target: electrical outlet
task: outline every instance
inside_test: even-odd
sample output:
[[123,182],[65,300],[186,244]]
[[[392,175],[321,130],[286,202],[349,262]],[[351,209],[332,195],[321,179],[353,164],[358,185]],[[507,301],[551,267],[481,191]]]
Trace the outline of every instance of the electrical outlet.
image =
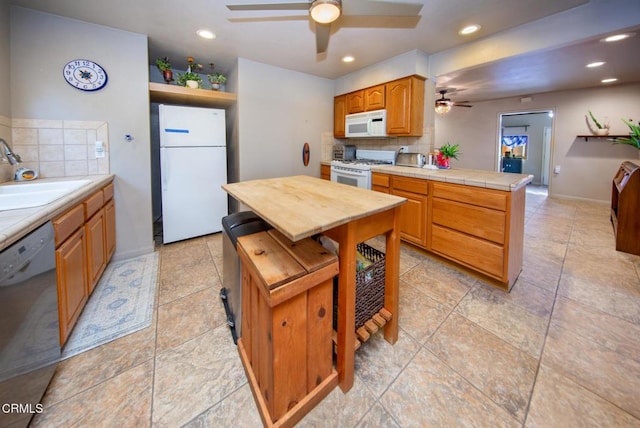
[[95,144],[95,157],[98,158],[104,158],[105,156],[105,152],[104,145],[103,141],[96,141]]
[[402,153],[408,153],[409,151],[409,146],[400,146],[400,148],[399,152]]
[[561,165],[556,165],[554,168],[554,172],[555,174],[559,174],[561,169],[560,166]]

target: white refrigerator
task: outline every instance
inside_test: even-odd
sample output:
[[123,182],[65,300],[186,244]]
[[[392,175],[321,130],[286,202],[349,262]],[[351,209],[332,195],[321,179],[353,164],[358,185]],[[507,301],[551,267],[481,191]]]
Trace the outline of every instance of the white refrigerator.
[[221,219],[228,214],[227,195],[221,187],[227,181],[226,155],[225,110],[215,109],[166,105],[159,105],[160,144],[163,244],[222,231]]

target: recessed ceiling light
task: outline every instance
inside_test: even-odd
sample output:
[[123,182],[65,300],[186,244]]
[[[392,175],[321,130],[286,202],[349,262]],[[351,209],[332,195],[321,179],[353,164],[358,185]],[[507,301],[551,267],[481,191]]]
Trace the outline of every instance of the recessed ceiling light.
[[607,79],[603,79],[602,78],[601,83],[610,83],[614,82],[618,80],[617,78],[605,78]]
[[212,32],[208,30],[204,29],[200,29],[195,33],[199,36],[206,39],[212,39],[216,38],[216,35]]
[[356,59],[353,56],[349,55],[345,56],[342,59],[343,62],[348,63],[352,62]]
[[601,61],[597,61],[599,62],[593,62],[586,65],[586,67],[591,68],[599,67],[605,64],[605,62]]
[[474,33],[480,29],[482,27],[481,26],[476,24],[472,24],[472,25],[467,26],[460,30],[459,33],[461,35],[468,35]]
[[619,34],[610,36],[603,39],[600,41],[609,42],[613,42],[622,40],[632,36],[635,33],[626,33],[622,34]]

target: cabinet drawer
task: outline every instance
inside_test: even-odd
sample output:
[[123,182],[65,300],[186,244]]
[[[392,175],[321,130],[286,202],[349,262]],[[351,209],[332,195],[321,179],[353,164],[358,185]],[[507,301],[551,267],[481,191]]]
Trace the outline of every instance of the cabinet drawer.
[[481,271],[501,280],[503,279],[504,259],[504,252],[503,247],[494,243],[467,235],[463,233],[439,226],[434,224],[432,225],[431,242],[431,247],[433,251],[439,253],[463,264]]
[[426,195],[428,194],[428,181],[421,179],[405,177],[397,176],[393,176],[391,181],[393,190],[400,190],[419,194]]
[[55,244],[56,248],[70,236],[75,231],[83,225],[85,220],[83,205],[78,205],[52,221],[54,227],[55,237]]
[[372,173],[372,186],[389,187],[390,185],[390,176],[385,174]]
[[104,203],[103,192],[101,189],[88,198],[84,201],[85,213],[85,220],[90,219],[97,211],[101,209]]
[[504,211],[506,211],[507,207],[508,197],[507,192],[491,189],[487,189],[478,187],[458,185],[449,183],[434,182],[432,190],[433,197],[441,198]]
[[437,198],[433,198],[432,203],[432,220],[434,224],[438,224],[456,230],[481,238],[489,240],[499,244],[504,244],[505,238],[506,212],[456,202]]
[[114,187],[113,183],[110,183],[103,188],[103,194],[104,204],[113,198],[114,191]]

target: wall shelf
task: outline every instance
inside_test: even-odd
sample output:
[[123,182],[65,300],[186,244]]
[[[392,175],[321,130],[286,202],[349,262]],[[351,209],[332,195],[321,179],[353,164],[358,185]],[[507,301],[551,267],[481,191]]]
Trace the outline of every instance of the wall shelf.
[[203,89],[195,89],[174,85],[150,82],[149,86],[150,102],[165,103],[203,107],[226,108],[235,104],[237,100],[237,95],[233,93]]
[[615,140],[619,138],[622,138],[629,137],[629,135],[607,135],[603,136],[593,135],[589,134],[591,135],[578,135],[575,137],[580,138],[584,138],[585,142],[590,138],[597,139],[606,139]]

